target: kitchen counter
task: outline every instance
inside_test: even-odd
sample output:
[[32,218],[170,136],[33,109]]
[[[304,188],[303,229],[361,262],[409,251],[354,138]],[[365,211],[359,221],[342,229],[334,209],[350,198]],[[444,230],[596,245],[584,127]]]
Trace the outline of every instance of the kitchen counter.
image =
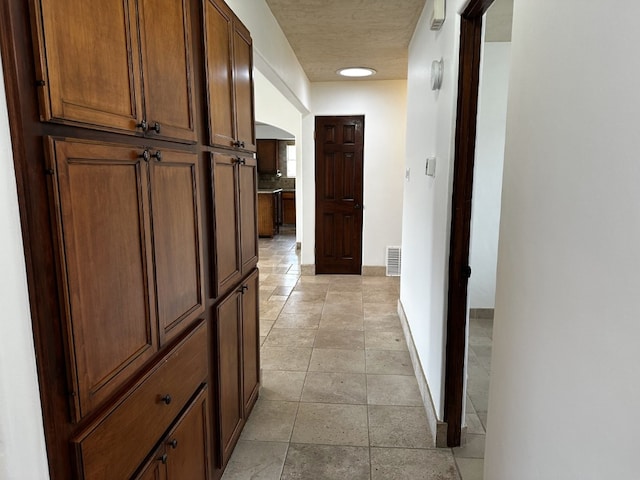
[[257,192],[259,194],[275,194],[283,191],[283,189],[281,188],[278,188],[274,189],[258,189]]
[[279,229],[282,224],[282,187],[275,189],[258,189],[258,235],[261,237],[272,237],[279,232]]

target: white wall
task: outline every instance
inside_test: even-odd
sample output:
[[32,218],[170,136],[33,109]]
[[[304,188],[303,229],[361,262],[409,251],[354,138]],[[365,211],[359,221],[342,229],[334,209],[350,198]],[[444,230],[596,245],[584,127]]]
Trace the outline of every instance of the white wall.
[[[453,146],[457,85],[457,66],[459,38],[459,17],[456,12],[464,0],[448,1],[447,16],[441,31],[432,31],[428,28],[433,3],[428,0],[410,45],[407,108],[406,168],[410,169],[410,178],[405,180],[402,237],[403,255],[400,297],[429,387],[438,418],[443,419],[444,351],[446,339],[446,302],[452,184]],[[435,92],[430,89],[430,69],[432,60],[444,59],[443,85],[440,91]],[[425,176],[425,159],[434,154],[437,158],[435,178]]]
[[634,0],[620,0],[610,5],[605,16],[600,2],[537,0],[515,1],[509,93],[493,351],[484,478],[495,480],[558,479],[567,480],[638,479],[638,427],[640,420],[640,375],[638,370],[640,266],[640,176],[638,108],[640,104],[640,56],[637,51],[637,19],[640,15],[640,4]]
[[0,338],[0,412],[0,478],[4,480],[49,479],[35,360],[25,266],[17,199],[16,184],[10,138],[2,66],[0,62],[0,295],[2,334]]
[[312,83],[312,113],[303,119],[303,169],[304,200],[302,252],[302,264],[315,264],[315,190],[314,117],[320,115],[365,115],[364,159],[363,266],[385,266],[385,246],[390,245],[399,245],[401,241],[402,193],[403,185],[403,164],[405,152],[406,110],[406,82],[402,80],[392,81],[359,81]]
[[489,42],[484,44],[480,88],[474,175],[470,264],[472,272],[468,288],[469,304],[471,308],[494,308],[498,243],[506,119],[510,46],[510,42]]

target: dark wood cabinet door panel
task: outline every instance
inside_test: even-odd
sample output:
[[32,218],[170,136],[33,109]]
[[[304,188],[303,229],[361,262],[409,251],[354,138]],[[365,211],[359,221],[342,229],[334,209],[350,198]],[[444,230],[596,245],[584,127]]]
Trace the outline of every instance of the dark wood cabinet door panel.
[[83,0],[35,0],[35,22],[37,26],[37,70],[43,85],[40,89],[41,114],[45,120],[68,121],[95,127],[106,127],[133,132],[142,116],[142,98],[140,88],[137,32],[131,27],[135,14],[135,3],[131,0],[105,0],[97,4]]
[[[138,6],[143,72],[145,107],[149,135],[159,136],[196,141],[193,95],[193,65],[190,34],[190,8],[187,0],[138,0]],[[153,128],[158,124],[158,132]]]
[[63,296],[65,300],[66,329],[74,403],[74,416],[76,421],[90,411],[118,387],[143,363],[154,354],[156,350],[150,254],[150,240],[145,229],[148,214],[146,169],[133,148],[51,140],[50,145],[50,160],[57,174],[54,178],[53,190]]
[[258,271],[256,270],[243,282],[242,307],[242,317],[243,365],[243,395],[244,417],[247,418],[258,396],[259,386],[259,371],[260,367],[259,352],[259,317],[258,313],[259,297]]
[[72,440],[75,447],[78,460],[78,468],[85,480],[105,480],[130,478],[187,404],[198,388],[207,380],[207,326],[203,322],[178,344],[167,357],[159,360],[155,368],[142,379],[109,410],[91,424]]
[[166,471],[166,463],[163,463],[163,457],[165,449],[163,444],[157,451],[156,450],[139,473],[133,477],[133,480],[167,480]]
[[210,443],[209,438],[209,405],[206,385],[178,421],[175,427],[165,438],[165,448],[167,455],[167,473],[168,480],[208,480],[209,450]]
[[259,173],[275,175],[278,169],[278,140],[274,139],[258,139],[256,142],[256,147],[258,167],[258,171]]
[[228,147],[233,146],[235,141],[232,55],[233,13],[224,3],[213,0],[205,0],[205,23],[204,27],[205,41],[207,90],[208,94],[208,111],[210,140],[210,144]]
[[257,226],[257,167],[256,160],[252,157],[243,157],[242,161],[239,165],[239,175],[240,233],[240,248],[242,271],[243,276],[256,266],[258,259]]
[[216,316],[217,330],[216,334],[218,358],[219,406],[219,421],[221,437],[220,454],[222,462],[222,466],[226,465],[241,431],[243,415],[241,337],[242,333],[241,320],[241,294],[234,292],[217,306]]
[[168,341],[180,332],[204,310],[204,293],[202,263],[202,235],[200,223],[198,156],[193,154],[170,151],[161,151],[161,161],[155,160],[149,161],[150,175],[153,248],[157,290],[157,307],[159,331],[161,343]]
[[244,149],[255,151],[255,134],[252,71],[253,66],[252,61],[252,42],[248,30],[236,20],[234,23],[234,41],[233,45],[235,98],[236,110],[236,139]]
[[240,206],[237,193],[238,171],[236,158],[229,155],[217,154],[212,154],[213,193],[214,203],[215,251],[214,258],[215,295],[219,296],[225,292],[240,279],[241,269],[239,245],[240,245],[240,234],[238,220]]

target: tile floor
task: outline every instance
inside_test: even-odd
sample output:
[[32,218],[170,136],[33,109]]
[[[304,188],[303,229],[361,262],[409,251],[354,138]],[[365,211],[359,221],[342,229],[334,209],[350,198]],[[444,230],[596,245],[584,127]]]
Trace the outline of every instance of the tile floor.
[[[385,277],[338,276],[300,276],[299,260],[295,247],[295,235],[285,233],[260,242],[260,290],[262,385],[259,399],[248,421],[222,480],[415,480],[470,480],[482,478],[482,460],[486,406],[469,402],[468,419],[474,422],[474,442],[460,449],[435,449],[429,434],[425,414],[397,313],[398,279]],[[481,362],[486,356],[486,349],[474,351],[474,368],[484,368]],[[469,389],[470,398],[475,398],[476,390]]]

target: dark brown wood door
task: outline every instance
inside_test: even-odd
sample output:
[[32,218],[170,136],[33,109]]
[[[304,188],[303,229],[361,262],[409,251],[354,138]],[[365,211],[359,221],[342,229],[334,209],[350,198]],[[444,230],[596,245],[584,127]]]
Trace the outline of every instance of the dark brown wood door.
[[[150,174],[153,247],[156,279],[158,324],[161,344],[165,343],[182,331],[204,310],[204,293],[202,259],[202,235],[200,223],[198,157],[194,154],[169,151],[154,151],[149,163]],[[156,159],[159,153],[161,160]]]
[[258,396],[260,363],[259,358],[259,318],[258,313],[259,297],[258,271],[256,269],[242,285],[242,309],[243,371],[243,392],[244,418],[248,416]]
[[212,175],[214,206],[214,218],[215,236],[213,262],[214,270],[214,289],[216,297],[220,296],[240,280],[241,274],[240,243],[240,230],[238,222],[240,207],[237,192],[238,177],[237,158],[230,155],[214,153],[212,157]]
[[243,277],[256,266],[258,259],[257,222],[257,163],[254,157],[240,157],[240,161],[238,165],[239,190],[238,194],[240,209],[239,211],[241,268]]
[[150,236],[147,232],[149,210],[146,163],[138,156],[140,151],[127,147],[65,141],[50,141],[50,165],[55,171],[52,184],[59,264],[62,286],[66,335],[71,371],[73,417],[77,420],[89,412],[118,388],[157,350]]
[[193,95],[193,65],[191,48],[189,3],[185,0],[138,0],[138,4],[141,51],[143,70],[145,109],[149,135],[167,137],[192,141],[196,141]]
[[360,274],[362,265],[362,221],[364,117],[360,116],[343,117],[316,117],[315,130],[316,184],[316,274]]
[[220,453],[222,461],[222,465],[226,465],[241,431],[243,415],[242,382],[242,365],[241,342],[242,329],[241,320],[242,297],[240,293],[234,292],[217,306],[217,330],[216,334],[218,358],[219,406],[219,420],[221,435]]
[[207,391],[206,386],[194,400],[178,422],[174,429],[166,436],[165,447],[167,454],[167,480],[208,480],[209,446],[209,417],[208,412],[209,408]]
[[206,0],[205,5],[205,28],[206,76],[207,80],[210,144],[228,147],[233,146],[235,141],[232,55],[233,23],[233,14],[226,4],[213,0]]
[[233,45],[234,71],[235,102],[236,108],[236,140],[240,147],[248,150],[255,151],[255,137],[252,69],[253,69],[252,58],[252,41],[249,32],[236,18],[234,24],[234,41]]
[[122,130],[135,131],[136,125],[142,118],[142,97],[140,89],[137,31],[131,28],[135,14],[135,2],[124,0],[104,0],[98,4],[82,0],[40,0],[35,2],[41,13],[34,16],[38,29],[38,54],[37,65],[39,80],[43,82],[40,93],[41,112],[45,120],[66,121],[97,127],[109,127]]

